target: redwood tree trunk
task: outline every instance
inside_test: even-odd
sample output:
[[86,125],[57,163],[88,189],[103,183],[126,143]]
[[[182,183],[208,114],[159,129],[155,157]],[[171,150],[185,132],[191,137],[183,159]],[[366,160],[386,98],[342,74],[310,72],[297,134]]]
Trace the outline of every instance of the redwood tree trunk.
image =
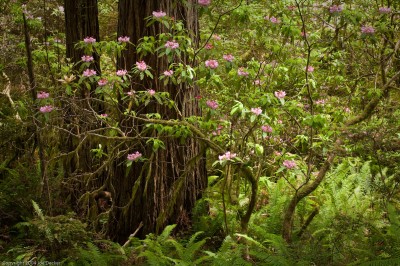
[[[143,223],[142,227],[137,236],[142,237],[151,232],[160,232],[166,224],[177,223],[181,228],[189,225],[193,206],[205,188],[207,183],[205,167],[205,159],[199,143],[194,139],[188,139],[183,143],[176,139],[161,137],[165,144],[166,149],[154,152],[148,147],[141,151],[150,162],[133,164],[130,173],[126,174],[126,167],[121,163],[126,157],[116,161],[111,174],[113,175],[112,184],[115,189],[114,194],[114,202],[116,206],[111,213],[109,227],[109,236],[114,240],[122,243]],[[198,22],[195,1],[191,0],[185,5],[180,1],[166,0],[119,0],[118,36],[129,36],[132,43],[137,44],[139,39],[144,36],[155,35],[163,31],[163,27],[158,23],[146,28],[144,18],[152,15],[153,11],[163,10],[169,16],[184,21],[186,27],[192,34],[193,43],[198,44]],[[132,80],[136,90],[154,89],[156,92],[167,91],[177,105],[182,117],[200,115],[200,110],[195,96],[199,95],[198,87],[183,85],[176,86],[172,85],[164,86],[158,82],[158,76],[168,68],[167,58],[158,58],[156,54],[142,58],[151,67],[155,79]],[[137,113],[157,112],[165,119],[180,119],[180,115],[174,110],[154,103],[144,108],[138,108]],[[118,61],[118,68],[130,70],[139,59],[139,55],[135,53],[134,49],[131,45]],[[129,132],[135,131],[130,128],[134,125],[140,133],[144,127],[136,121],[121,121],[121,125],[124,131]],[[154,132],[147,132],[145,136],[160,137]],[[133,193],[134,184],[138,185],[138,189]],[[122,113],[126,106],[121,102]],[[144,141],[141,146],[146,146]]]
[[[91,172],[98,167],[94,162],[90,151],[96,144],[86,140],[83,145],[79,145],[84,139],[75,136],[79,134],[100,126],[96,122],[96,117],[97,113],[103,113],[104,108],[100,98],[95,99],[94,94],[95,83],[90,91],[85,87],[80,88],[78,94],[73,96],[67,96],[65,101],[62,102],[64,122],[64,127],[73,134],[62,133],[62,147],[64,153],[69,153],[79,147],[78,156],[73,157],[69,156],[64,161],[64,173],[65,178],[70,184],[69,188],[72,200],[71,205],[78,209],[76,201],[87,188],[84,188],[82,182],[84,178],[74,178],[75,175]],[[76,48],[75,45],[86,37],[90,36],[99,41],[100,39],[99,33],[98,10],[97,0],[64,0],[66,43],[66,56],[71,59],[75,66],[75,70],[79,71],[79,63],[84,53],[82,50]],[[101,75],[99,57],[97,54],[92,54],[94,60],[90,68],[95,69],[98,75]]]
[[[97,0],[64,0],[64,4],[66,35],[66,56],[72,59],[73,62],[76,63],[80,61],[83,54],[83,51],[75,48],[75,44],[82,40],[87,36],[94,37],[98,42],[100,39],[99,32],[98,13],[98,9]],[[99,58],[97,54],[94,54],[94,68],[100,75],[100,69]]]

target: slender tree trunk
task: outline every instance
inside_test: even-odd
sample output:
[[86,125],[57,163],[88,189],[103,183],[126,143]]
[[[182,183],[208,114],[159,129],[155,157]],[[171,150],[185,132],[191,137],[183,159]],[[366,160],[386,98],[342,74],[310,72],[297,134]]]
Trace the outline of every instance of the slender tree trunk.
[[[149,161],[145,163],[133,163],[130,173],[126,174],[126,167],[121,163],[126,157],[116,162],[113,168],[113,174],[112,184],[115,189],[114,201],[116,206],[111,214],[109,226],[109,235],[112,239],[122,243],[143,223],[142,227],[137,236],[142,237],[151,232],[159,232],[167,223],[177,223],[181,228],[189,225],[193,206],[205,188],[207,183],[205,168],[205,160],[199,143],[194,139],[188,139],[183,143],[176,139],[168,138],[162,138],[165,144],[165,150],[160,149],[154,153],[149,147],[142,151]],[[154,36],[164,30],[158,22],[147,28],[144,17],[151,16],[153,11],[163,10],[169,16],[179,20],[183,20],[186,27],[192,34],[193,44],[198,45],[198,24],[196,8],[193,0],[188,1],[184,6],[181,1],[163,0],[119,0],[119,11],[118,36],[129,36],[132,43],[137,44],[142,37],[150,35]],[[164,119],[178,119],[194,115],[201,115],[195,96],[199,94],[198,88],[186,85],[175,86],[171,85],[164,86],[158,82],[158,76],[168,68],[167,58],[159,58],[155,55],[142,58],[153,69],[154,79],[144,79],[146,81],[132,80],[136,90],[153,89],[157,92],[169,92],[170,96],[175,102],[179,111],[156,104],[151,104],[144,109],[136,110],[140,114],[154,112],[161,114]],[[131,69],[139,58],[132,46],[118,60],[118,69]],[[134,124],[133,122],[121,121],[121,126],[127,133]],[[142,132],[143,126],[135,121],[138,132]],[[148,132],[146,136],[158,137],[155,132]],[[122,113],[126,107],[121,103]],[[184,63],[188,63],[186,59],[183,59]],[[144,141],[142,147],[146,145]]]

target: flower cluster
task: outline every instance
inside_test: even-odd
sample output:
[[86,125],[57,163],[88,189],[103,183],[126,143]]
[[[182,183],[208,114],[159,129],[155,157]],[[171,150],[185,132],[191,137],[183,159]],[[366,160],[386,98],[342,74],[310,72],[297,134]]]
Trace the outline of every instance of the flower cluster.
[[90,77],[96,75],[97,72],[95,70],[91,69],[87,69],[83,72],[83,76],[88,77]]
[[126,36],[120,36],[119,38],[118,36],[118,41],[124,43],[125,42],[129,42],[130,41],[130,37]]
[[127,70],[118,70],[116,73],[117,76],[125,76],[127,74]]
[[222,131],[223,127],[224,126],[218,125],[216,130],[212,132],[212,135],[216,136],[221,134],[221,129]]
[[279,98],[277,99],[282,99],[286,96],[286,92],[284,91],[275,91],[274,93],[275,97]]
[[213,109],[217,109],[218,108],[218,104],[217,102],[212,100],[208,100],[207,102],[206,100],[206,104],[209,108]]
[[37,99],[47,99],[49,97],[49,93],[43,92],[45,91],[39,91],[41,92],[37,93]]
[[169,48],[173,50],[179,48],[179,43],[178,43],[174,40],[172,41],[167,41],[165,45],[164,46],[164,47]]
[[108,82],[108,80],[104,78],[103,78],[99,80],[98,83],[99,86],[105,86]]
[[211,43],[207,43],[205,46],[206,51],[207,50],[209,50],[213,49],[213,45]]
[[198,0],[198,4],[202,6],[207,6],[211,4],[211,0]]
[[251,112],[258,116],[259,115],[262,113],[262,109],[259,107],[255,108],[251,108]]
[[314,67],[312,66],[308,66],[307,68],[306,66],[306,71],[309,72],[313,72],[314,71]]
[[153,96],[156,92],[154,91],[156,90],[151,89],[147,90],[147,91],[150,96]]
[[142,154],[139,152],[137,151],[131,154],[128,154],[127,159],[130,161],[135,161],[141,157],[142,157]]
[[389,7],[381,7],[380,6],[379,11],[381,14],[386,14],[391,13],[391,8]]
[[229,152],[224,153],[226,154],[220,155],[219,156],[219,160],[221,161],[226,160],[230,160],[236,157],[236,153],[232,153],[228,151]]
[[50,105],[48,105],[40,107],[40,112],[44,113],[48,113],[52,111],[54,108],[54,107]]
[[246,71],[245,71],[244,67],[240,67],[237,72],[239,76],[246,76],[246,77],[250,74]]
[[361,32],[364,34],[374,34],[375,30],[374,27],[370,26],[362,26],[361,28]]
[[93,56],[88,55],[84,55],[81,57],[82,61],[86,62],[90,62],[94,60]]
[[271,17],[270,19],[269,17],[269,21],[274,24],[279,24],[280,22],[280,20],[275,17]]
[[329,12],[332,13],[338,13],[342,11],[342,7],[337,5],[331,5],[333,6],[329,7]]
[[256,85],[261,85],[262,84],[261,80],[257,79],[253,81],[253,84]]
[[213,69],[217,68],[219,64],[217,60],[206,60],[205,62],[205,66],[210,68]]
[[273,130],[271,126],[267,125],[262,125],[264,126],[261,126],[262,131],[267,133],[271,133]]
[[144,71],[147,69],[147,64],[143,61],[138,61],[140,62],[136,62],[136,65],[138,70],[143,72]]
[[221,38],[219,35],[215,34],[212,35],[214,36],[212,36],[214,40],[218,41],[222,39]]
[[172,70],[167,70],[163,72],[164,75],[169,77],[173,75],[174,71]]
[[229,62],[232,62],[234,60],[234,56],[230,54],[226,54],[228,55],[223,55],[223,59]]
[[287,169],[291,169],[296,167],[297,165],[295,161],[291,160],[286,160],[283,162],[283,166],[287,168]]
[[153,11],[152,14],[155,18],[161,18],[166,16],[166,13],[162,11]]
[[87,36],[89,37],[84,38],[84,42],[88,44],[91,43],[95,43],[96,41],[96,39],[92,37],[91,37]]

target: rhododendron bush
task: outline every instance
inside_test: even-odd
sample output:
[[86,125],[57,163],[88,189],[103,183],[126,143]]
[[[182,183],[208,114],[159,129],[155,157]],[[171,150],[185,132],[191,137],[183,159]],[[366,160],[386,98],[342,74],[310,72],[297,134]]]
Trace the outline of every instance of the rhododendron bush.
[[[3,102],[10,107],[1,107],[0,131],[5,132],[10,120],[25,124],[35,143],[30,146],[31,158],[24,158],[10,145],[4,144],[0,177],[30,160],[40,180],[37,200],[42,200],[44,210],[65,207],[60,200],[65,195],[79,207],[75,209],[100,237],[112,237],[108,230],[118,225],[117,216],[106,216],[113,212],[126,214],[139,190],[151,185],[155,164],[169,156],[169,149],[182,150],[199,145],[196,154],[188,160],[176,157],[168,161],[179,177],[175,182],[164,181],[154,184],[163,186],[170,198],[158,199],[158,195],[144,195],[142,200],[157,198],[157,232],[164,228],[180,192],[192,185],[184,177],[204,158],[207,169],[208,186],[200,191],[194,211],[180,215],[176,234],[183,237],[196,231],[205,231],[207,252],[204,265],[216,265],[220,262],[262,265],[295,264],[338,265],[383,260],[399,263],[400,238],[394,232],[399,229],[400,193],[399,187],[400,129],[399,97],[400,73],[400,4],[395,1],[245,1],[179,1],[199,16],[199,35],[193,36],[195,29],[187,28],[189,24],[157,6],[146,15],[143,26],[153,33],[135,40],[128,34],[120,36],[108,31],[101,40],[87,35],[73,46],[82,53],[77,62],[64,56],[65,43],[62,32],[45,44],[32,38],[33,67],[21,62],[22,67],[33,68],[38,77],[33,88],[31,81],[23,75],[19,91],[10,94],[6,88],[17,87],[11,64],[3,60],[0,65],[4,78]],[[125,206],[113,204],[110,212],[103,213],[108,219],[93,218],[92,193],[111,187],[117,195],[119,180],[139,177],[128,190],[132,198]],[[178,252],[154,251],[148,243],[133,241],[145,222],[138,224],[136,233],[125,235],[126,257],[142,263],[141,256],[151,261],[152,253],[165,256],[178,265]],[[14,12],[23,14],[31,32],[49,26],[35,16],[41,12],[29,3],[22,7],[14,3]],[[100,1],[100,29],[112,23],[101,15],[118,16],[113,1]],[[63,13],[58,5],[49,4],[56,22]],[[134,49],[135,58],[132,67],[125,63],[128,49]],[[122,169],[123,176],[108,176],[112,169]],[[65,145],[74,141],[78,144],[68,151]],[[90,158],[93,165],[84,165],[87,161],[81,158]],[[9,132],[2,139],[12,142]],[[74,188],[82,192],[78,197],[73,192]],[[62,185],[72,191],[64,193]],[[199,110],[194,116],[190,110]]]

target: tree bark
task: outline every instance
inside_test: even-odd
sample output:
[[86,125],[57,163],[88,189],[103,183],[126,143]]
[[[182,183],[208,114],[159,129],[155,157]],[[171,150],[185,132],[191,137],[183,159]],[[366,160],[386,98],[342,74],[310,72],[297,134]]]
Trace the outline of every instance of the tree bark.
[[[100,39],[99,33],[98,10],[97,0],[64,0],[64,4],[66,37],[66,54],[67,58],[71,58],[74,63],[81,61],[81,57],[84,55],[82,50],[75,48],[75,44],[87,37],[94,37],[98,42]],[[93,54],[94,60],[94,68],[100,75],[100,68],[99,57],[97,54]]]
[[[91,172],[98,166],[93,160],[90,151],[96,144],[91,141],[85,141],[85,139],[77,137],[80,134],[99,126],[97,122],[96,115],[104,112],[104,107],[99,98],[95,98],[94,92],[95,83],[90,91],[82,85],[77,95],[71,96],[67,95],[66,100],[62,102],[62,109],[64,112],[64,126],[70,134],[62,133],[62,146],[64,154],[68,154],[78,148],[78,151],[64,160],[64,176],[71,184],[71,179],[74,175]],[[84,54],[84,51],[75,47],[78,42],[82,41],[87,37],[94,37],[96,41],[100,41],[98,15],[98,0],[64,0],[65,25],[66,41],[66,56],[71,59],[75,66],[75,71],[79,70],[81,58]],[[77,201],[86,189],[81,182],[83,182],[82,178],[78,178],[72,181],[72,188],[70,192],[72,201],[71,205],[77,209]],[[94,60],[90,68],[96,70],[98,76],[101,74],[99,54],[93,53]],[[100,180],[105,178],[98,178]]]
[[[134,163],[129,173],[125,173],[126,167],[121,163],[126,160],[126,156],[115,162],[112,173],[112,185],[115,189],[114,201],[116,206],[113,210],[110,219],[108,233],[112,240],[124,243],[130,234],[143,223],[141,230],[137,233],[137,237],[142,237],[151,232],[157,233],[163,229],[166,224],[175,223],[181,228],[189,225],[192,209],[197,199],[199,199],[207,183],[205,167],[205,159],[199,142],[192,138],[188,138],[183,143],[176,139],[159,136],[154,132],[149,132],[143,137],[161,137],[165,144],[165,148],[154,152],[149,147],[142,151],[149,161],[145,163]],[[136,45],[141,38],[150,35],[154,36],[165,30],[158,22],[147,28],[144,18],[151,16],[153,11],[163,10],[169,16],[183,21],[190,33],[194,44],[198,45],[198,22],[195,1],[191,0],[184,4],[180,1],[166,0],[161,1],[153,0],[119,0],[118,36],[129,36],[132,43]],[[137,90],[153,89],[157,92],[169,92],[170,98],[174,100],[179,111],[155,103],[136,110],[138,115],[148,113],[156,112],[162,115],[163,119],[180,119],[194,115],[200,115],[200,110],[194,97],[200,93],[197,87],[183,84],[177,86],[173,85],[164,86],[158,82],[159,74],[167,70],[169,65],[166,58],[159,58],[155,55],[147,56],[141,59],[131,45],[118,60],[118,69],[132,69],[136,61],[143,60],[151,66],[154,79],[147,79],[141,81],[135,78],[132,82]],[[142,132],[144,124],[137,121],[126,122],[122,117],[121,126],[124,131],[132,131],[130,127],[135,126],[138,132]],[[121,112],[127,107],[120,101]],[[184,58],[182,63],[187,63],[188,59]],[[145,141],[140,146],[146,146]]]

